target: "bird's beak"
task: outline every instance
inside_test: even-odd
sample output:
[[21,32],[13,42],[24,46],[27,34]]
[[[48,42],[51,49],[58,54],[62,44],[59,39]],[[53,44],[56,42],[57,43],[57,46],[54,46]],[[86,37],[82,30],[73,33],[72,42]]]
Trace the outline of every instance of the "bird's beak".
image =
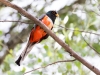
[[59,14],[56,14],[56,17],[59,17]]

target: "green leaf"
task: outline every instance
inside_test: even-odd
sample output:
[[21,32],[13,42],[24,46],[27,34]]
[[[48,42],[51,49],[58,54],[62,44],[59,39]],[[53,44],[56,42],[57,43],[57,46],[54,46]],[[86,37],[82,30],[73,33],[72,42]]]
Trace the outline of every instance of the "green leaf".
[[67,63],[66,65],[67,69],[71,69],[72,67],[71,63]]
[[48,46],[49,45],[44,45],[44,47],[47,51],[49,49]]
[[50,51],[47,52],[48,56],[52,56],[52,52]]
[[80,34],[79,30],[78,32],[79,28],[75,28],[74,35],[76,35],[76,36]]
[[96,30],[98,29],[93,25],[91,25],[90,24],[89,29],[97,31]]
[[59,52],[58,57],[63,58],[63,54],[60,53]]
[[21,72],[24,73],[26,70],[26,68],[24,66]]
[[38,57],[38,62],[42,62],[43,61],[39,58]]
[[5,59],[4,61],[10,63],[14,62],[13,60],[12,62],[12,58],[13,58],[11,54],[8,54]]
[[75,65],[80,69],[81,65],[81,63],[77,61],[75,61]]
[[98,43],[94,43],[93,45],[93,49],[94,47],[95,49],[99,54],[100,52],[100,44]]
[[3,33],[0,29],[0,36],[4,35],[3,34]]
[[28,54],[29,58],[33,59],[31,58],[33,58],[33,54],[29,54],[29,56]]
[[6,62],[4,62],[3,72],[9,71],[10,69],[10,64]]

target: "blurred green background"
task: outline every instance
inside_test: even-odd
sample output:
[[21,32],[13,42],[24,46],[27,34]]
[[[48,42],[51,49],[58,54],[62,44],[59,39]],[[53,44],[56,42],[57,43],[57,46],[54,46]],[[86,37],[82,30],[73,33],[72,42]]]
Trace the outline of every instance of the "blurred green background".
[[[82,57],[91,64],[100,69],[100,36],[100,10],[100,5],[99,7],[100,0],[7,0],[19,6],[24,9],[29,13],[36,17],[36,18],[50,10],[57,10],[60,16],[57,18],[54,26],[53,31],[57,36],[71,47],[76,53]],[[50,37],[40,43],[35,45],[32,50],[25,59],[22,63],[20,67],[15,64],[15,61],[25,47],[28,39],[28,37],[32,27],[34,26],[34,23],[22,15],[15,10],[9,7],[6,7],[4,4],[0,3],[0,21],[4,21],[5,22],[0,22],[0,75],[22,75],[26,72],[33,69],[44,66],[57,61],[70,60],[74,59],[69,53],[65,52],[63,48]],[[70,62],[62,62],[49,66],[45,68],[39,69],[26,74],[27,75],[96,75],[77,60],[76,61]],[[6,22],[8,21],[21,21],[26,23],[16,22]]]

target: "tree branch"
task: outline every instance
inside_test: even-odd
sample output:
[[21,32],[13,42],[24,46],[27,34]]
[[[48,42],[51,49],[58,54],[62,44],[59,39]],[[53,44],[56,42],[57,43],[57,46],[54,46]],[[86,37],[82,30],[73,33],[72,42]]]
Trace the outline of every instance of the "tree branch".
[[88,43],[82,35],[81,35],[83,39],[90,48],[94,50],[94,52],[96,52],[100,57],[100,53]]
[[100,70],[99,70],[95,67],[90,64],[81,57],[76,53],[73,51],[75,50],[73,50],[65,43],[56,36],[50,29],[46,27],[46,25],[41,22],[33,16],[30,14],[26,12],[26,11],[19,7],[13,4],[8,1],[4,0],[0,0],[0,2],[1,2],[6,5],[10,7],[15,9],[16,10],[20,13],[22,14],[31,20],[36,24],[38,25],[46,31],[50,36],[64,48],[66,52],[70,53],[74,58],[78,60],[92,71],[96,74],[99,75],[100,75]]
[[57,61],[52,63],[45,66],[40,67],[26,72],[25,71],[24,75],[30,72],[35,71],[39,69],[45,68],[51,65],[52,65],[63,62],[72,62],[76,60],[77,59],[72,59],[74,60],[67,60]]

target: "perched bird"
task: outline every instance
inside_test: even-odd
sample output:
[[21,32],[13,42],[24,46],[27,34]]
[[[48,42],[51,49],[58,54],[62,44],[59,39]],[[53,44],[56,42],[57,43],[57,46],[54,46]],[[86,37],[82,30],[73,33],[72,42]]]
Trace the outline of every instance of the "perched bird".
[[[24,49],[19,57],[15,62],[19,67],[21,62],[22,61],[23,61],[25,57],[31,50],[34,45],[35,44],[40,42],[45,39],[49,36],[40,26],[35,24],[36,25],[32,28],[28,42],[25,49]],[[55,11],[48,11],[46,14],[42,15],[40,19],[38,19],[46,25],[46,26],[52,30],[54,22],[55,22],[56,17],[58,17],[59,16],[57,12]]]

